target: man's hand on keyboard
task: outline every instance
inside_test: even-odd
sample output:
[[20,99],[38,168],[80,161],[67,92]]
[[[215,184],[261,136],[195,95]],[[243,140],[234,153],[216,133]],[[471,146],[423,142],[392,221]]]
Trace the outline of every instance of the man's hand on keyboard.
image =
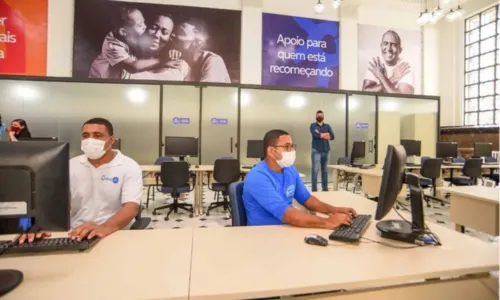
[[106,225],[100,225],[93,223],[86,223],[77,227],[68,234],[71,239],[76,240],[82,240],[86,238],[90,239],[96,236],[103,238],[111,234],[116,231],[115,229],[110,226]]
[[347,226],[351,225],[352,221],[351,214],[337,213],[332,215],[328,218],[328,220],[331,225],[329,229],[334,229],[342,225],[347,225]]
[[47,232],[41,232],[34,234],[36,233],[23,234],[19,236],[18,241],[19,244],[24,244],[25,242],[30,243],[34,241],[36,239],[40,239],[47,238],[51,236],[51,233]]
[[353,208],[347,207],[337,207],[335,211],[337,213],[341,213],[351,215],[355,217],[356,215],[357,217],[357,213]]

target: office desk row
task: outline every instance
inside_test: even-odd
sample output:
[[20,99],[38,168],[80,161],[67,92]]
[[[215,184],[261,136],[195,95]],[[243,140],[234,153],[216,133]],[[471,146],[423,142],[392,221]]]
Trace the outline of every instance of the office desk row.
[[[194,209],[194,216],[199,216],[203,214],[203,201],[202,197],[203,191],[203,182],[205,174],[208,174],[209,177],[214,170],[214,165],[198,165],[198,167],[192,165],[189,170],[194,173],[196,177],[194,190],[195,194]],[[161,165],[141,165],[142,173],[159,173],[161,170]],[[151,177],[146,176],[143,181],[145,185],[152,185],[156,184],[156,180]],[[252,169],[242,168],[240,170],[243,176],[248,173]],[[300,174],[301,179],[305,177],[304,174]]]
[[[280,226],[148,230],[140,231],[120,231],[102,240],[89,253],[79,253],[0,258],[0,268],[21,269],[25,277],[23,284],[6,296],[6,300],[108,299],[135,300],[180,299],[213,300],[260,298],[326,292],[318,295],[298,297],[293,299],[332,299],[339,300],[368,299],[443,300],[498,299],[498,286],[488,273],[499,268],[499,244],[490,244],[432,223],[428,226],[442,239],[443,247],[430,246],[407,249],[396,249],[366,240],[356,245],[333,242],[326,248],[303,243],[306,234],[315,233],[327,237],[331,231]],[[322,201],[339,206],[352,206],[360,213],[374,214],[376,203],[358,195],[346,192],[315,193]],[[366,238],[376,241],[380,240],[373,220],[365,234]],[[392,211],[387,218],[400,218]],[[394,245],[405,246],[409,245],[385,240]],[[339,294],[336,290],[348,290]]]
[[[362,187],[362,192],[369,195],[377,197],[379,196],[379,189],[383,173],[382,166],[378,164],[375,168],[369,169],[364,169],[343,165],[327,165],[332,171],[333,190],[336,191],[339,189],[339,176],[341,172],[356,174],[356,179],[361,176],[363,184]],[[483,169],[500,169],[500,164],[484,164]],[[455,165],[443,165],[441,169],[449,169],[454,170],[463,168],[463,166]],[[409,172],[420,169],[421,166],[416,165],[414,166],[407,166],[405,167]],[[437,180],[437,186],[441,188],[443,180],[441,178]],[[406,195],[406,189],[405,185],[400,194],[401,195]]]

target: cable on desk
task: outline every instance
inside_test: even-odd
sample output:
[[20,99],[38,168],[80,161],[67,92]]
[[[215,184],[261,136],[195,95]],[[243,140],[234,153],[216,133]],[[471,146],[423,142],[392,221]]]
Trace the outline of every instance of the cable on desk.
[[400,246],[394,245],[380,241],[373,240],[368,238],[362,237],[361,239],[369,241],[373,243],[382,244],[380,245],[386,246],[391,248],[402,249],[410,249],[422,247],[432,245],[430,244],[423,245],[407,246]]
[[[430,229],[424,221],[424,236],[426,235],[433,240],[433,241],[437,246],[441,246],[442,244],[440,240]],[[413,223],[409,222],[407,219],[402,216],[398,210],[393,207],[393,208],[396,212],[400,218],[412,226],[413,229]]]

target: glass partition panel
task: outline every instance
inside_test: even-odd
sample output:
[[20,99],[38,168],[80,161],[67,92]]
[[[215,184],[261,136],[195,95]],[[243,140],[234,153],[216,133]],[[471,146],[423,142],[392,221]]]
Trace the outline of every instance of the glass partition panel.
[[[408,163],[420,163],[420,157],[423,156],[435,157],[435,151],[437,139],[438,127],[437,112],[438,114],[438,101],[434,100],[405,98],[379,97],[379,145],[385,149],[390,144],[399,145],[401,139],[408,139],[421,141],[421,156],[413,155],[408,157]],[[385,150],[382,154],[379,150],[379,158],[385,158]],[[387,132],[383,133],[384,129]]]
[[151,164],[158,154],[159,86],[146,85],[80,83],[1,80],[0,85],[1,94],[0,101],[0,107],[4,122],[9,123],[16,118],[21,118],[26,120],[33,137],[58,137],[59,141],[70,142],[71,157],[81,154],[80,147],[80,138],[82,124],[89,119],[95,117],[102,117],[107,119],[114,125],[114,135],[121,139],[121,150],[124,154],[133,158],[140,164]]
[[202,135],[201,143],[202,159],[201,164],[209,165],[213,165],[216,159],[223,157],[230,157],[237,158],[237,151],[236,144],[237,140],[238,112],[238,88],[220,87],[206,87],[202,89]]
[[[163,85],[163,123],[162,130],[163,132],[162,143],[165,143],[165,136],[196,137],[200,136],[199,128],[200,96],[200,88],[192,86]],[[188,158],[188,161],[193,164],[199,164],[199,156]],[[162,155],[164,155],[164,146],[162,150]]]
[[297,156],[295,165],[300,172],[306,175],[305,181],[310,181],[312,139],[309,126],[315,121],[315,115],[318,110],[323,110],[325,117],[325,122],[331,125],[336,137],[330,144],[331,148],[330,155],[330,164],[335,164],[339,157],[345,156],[345,95],[340,95],[321,93],[313,93],[286,91],[258,90],[246,89],[241,91],[241,115],[240,158],[243,164],[255,164],[259,159],[247,159],[247,140],[262,140],[266,132],[272,129],[282,129],[290,133],[294,142],[297,146]]
[[361,163],[372,164],[376,163],[375,152],[375,138],[376,134],[375,130],[376,120],[376,100],[375,96],[355,95],[349,95],[348,100],[349,115],[348,140],[348,151],[347,156],[351,157],[352,153],[353,143],[356,141],[363,141],[365,145],[364,157],[359,157],[363,154],[359,152],[356,156],[356,162]]

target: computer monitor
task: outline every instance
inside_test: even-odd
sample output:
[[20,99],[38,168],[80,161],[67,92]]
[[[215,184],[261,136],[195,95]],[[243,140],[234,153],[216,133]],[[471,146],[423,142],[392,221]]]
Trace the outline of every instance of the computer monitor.
[[264,145],[263,140],[247,140],[247,158],[262,158],[265,156],[264,151]]
[[52,141],[56,142],[58,141],[58,137],[32,137],[28,139],[25,139],[25,141]]
[[354,140],[353,145],[351,152],[351,163],[353,163],[358,159],[364,158],[365,156],[365,141],[355,141]]
[[[69,173],[69,143],[41,141],[36,143],[25,141],[20,141],[13,143],[0,143],[0,233],[6,234],[22,233],[28,229],[35,231],[39,230],[54,231],[67,231],[70,227],[70,196]],[[28,224],[25,228],[21,228],[21,223]]]
[[478,143],[474,143],[474,156],[477,157],[491,157],[493,149],[492,148],[492,143],[476,142]]
[[457,143],[453,142],[438,142],[436,146],[436,157],[445,159],[458,157],[458,147]]
[[179,156],[182,161],[185,156],[198,157],[198,149],[199,147],[198,138],[190,137],[177,137],[165,136],[165,155],[174,156]]
[[403,146],[397,146],[389,145],[387,149],[383,173],[375,216],[375,220],[380,220],[386,216],[393,207],[404,183],[406,183],[410,190],[410,194],[412,221],[400,220],[388,220],[380,221],[375,225],[382,237],[409,243],[415,243],[417,239],[421,238],[424,232],[424,223],[423,204],[418,175],[412,174],[405,174],[406,153]]
[[407,157],[410,156],[421,156],[421,141],[417,140],[403,139],[401,139],[400,143],[404,148],[406,152]]

